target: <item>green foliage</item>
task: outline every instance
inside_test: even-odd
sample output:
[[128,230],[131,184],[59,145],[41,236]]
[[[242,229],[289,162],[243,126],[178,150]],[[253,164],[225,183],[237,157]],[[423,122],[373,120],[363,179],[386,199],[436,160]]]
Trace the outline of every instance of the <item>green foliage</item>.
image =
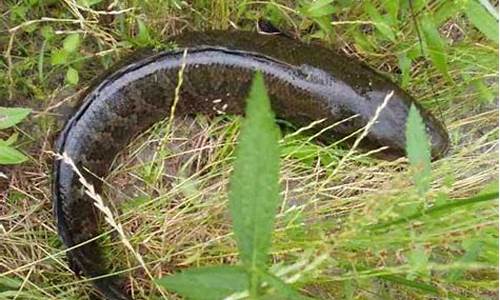
[[80,35],[75,33],[73,34],[71,34],[66,37],[63,42],[63,49],[68,53],[73,53],[77,51],[80,45]]
[[252,296],[255,292],[260,285],[259,279],[256,270],[265,268],[267,264],[267,256],[270,247],[274,218],[279,200],[279,152],[277,143],[279,134],[274,119],[269,100],[264,87],[264,82],[262,74],[257,74],[247,102],[246,118],[242,126],[240,140],[237,150],[237,158],[231,179],[229,196],[231,213],[233,222],[233,230],[238,243],[240,258],[251,274],[251,281],[250,286]]
[[421,17],[421,24],[424,44],[425,46],[424,48],[427,55],[431,60],[434,65],[442,74],[446,79],[451,81],[451,78],[449,74],[447,59],[446,57],[444,43],[435,25],[432,20],[432,18],[428,16]]
[[13,276],[0,276],[0,299],[43,299],[43,297],[38,290],[35,289],[23,288],[23,281]]
[[369,228],[373,230],[378,229],[382,229],[390,226],[397,225],[420,219],[426,217],[437,217],[443,213],[445,213],[448,211],[457,210],[460,208],[464,209],[468,209],[472,206],[476,204],[484,202],[493,200],[497,200],[499,195],[498,190],[490,192],[485,193],[481,193],[475,196],[469,198],[461,199],[454,199],[451,201],[447,201],[443,204],[432,207],[416,213],[410,214],[392,221],[374,225],[370,225]]
[[[12,147],[17,139],[17,134],[13,134],[11,137],[6,140],[0,139],[0,164],[9,165],[22,163],[28,159],[24,154]],[[0,107],[0,129],[6,129],[16,125],[28,116],[32,109],[25,108],[15,107],[17,108]]]
[[399,57],[399,67],[401,70],[402,75],[401,82],[401,86],[402,88],[406,88],[408,86],[410,79],[411,64],[411,60],[408,56],[406,52],[403,52]]
[[193,300],[218,300],[223,299],[233,294],[243,292],[248,289],[249,278],[247,272],[243,268],[235,266],[211,266],[213,267],[194,268],[178,273],[173,276],[163,277],[156,282],[168,289],[173,291]]
[[[465,264],[474,262],[478,260],[480,253],[484,247],[484,243],[482,240],[474,239],[472,240],[464,240],[462,243],[462,247],[465,251],[465,254],[459,258],[458,262]],[[465,269],[455,269],[450,272],[447,279],[451,282],[455,282],[463,277]]]
[[305,17],[310,19],[320,27],[320,31],[316,33],[316,36],[328,35],[332,32],[333,28],[331,24],[331,15],[336,11],[335,7],[331,4],[335,1],[330,0],[306,1],[302,0],[303,1],[299,1],[298,11]]
[[399,13],[401,1],[399,0],[384,0],[383,2],[382,0],[382,5],[387,12],[387,16],[392,24],[397,24],[398,22]]
[[308,2],[303,2],[303,5],[301,9],[302,14],[309,17],[314,18],[320,18],[326,16],[328,16],[335,12],[335,8],[332,5],[333,0],[316,0],[318,1]]
[[231,212],[235,235],[238,242],[241,258],[244,264],[249,268],[265,267],[267,260],[267,252],[270,246],[275,213],[279,198],[279,152],[277,144],[278,132],[264,87],[263,75],[258,75],[251,90],[246,110],[247,116],[242,126],[240,140],[237,150],[237,158],[234,168],[234,172],[231,178],[229,195]]
[[22,285],[22,281],[16,278],[13,278],[5,276],[6,277],[0,277],[0,294],[7,291],[15,291]]
[[68,60],[68,52],[63,49],[59,49],[57,50],[56,50],[52,53],[51,60],[52,65],[64,65]]
[[104,0],[78,0],[79,4],[80,4],[86,7],[91,7],[96,5],[102,2]]
[[428,269],[429,261],[429,256],[426,252],[422,244],[417,244],[411,251],[408,256],[408,262],[410,267],[411,267],[406,279],[413,280],[419,277],[423,277],[428,278],[430,270]]
[[429,140],[426,134],[424,123],[418,111],[414,105],[412,105],[407,119],[406,136],[406,151],[412,169],[414,182],[420,195],[423,195],[429,188],[431,176],[431,154]]
[[394,33],[389,22],[389,18],[385,18],[381,15],[380,14],[372,3],[368,1],[366,1],[364,6],[365,10],[370,17],[374,22],[375,26],[377,29],[381,34],[392,42],[396,42],[396,38]]
[[488,38],[497,44],[499,42],[498,38],[499,34],[498,20],[491,14],[480,4],[474,0],[467,0],[468,5],[466,6],[465,13],[472,24]]
[[71,67],[68,67],[66,74],[66,81],[72,85],[76,85],[78,83],[79,79],[78,71],[75,69]]
[[137,34],[131,40],[133,43],[140,47],[146,47],[146,46],[154,44],[150,35],[149,30],[143,21],[139,19],[137,19]]
[[[76,59],[78,55],[78,51],[80,47],[80,35],[76,33],[67,36],[63,41],[63,47],[59,49],[54,49],[52,53],[51,60],[52,65],[56,66],[61,65],[66,67],[66,74],[65,78],[67,83],[74,85],[78,84],[79,80],[79,75],[75,65],[71,62]],[[50,29],[46,29],[46,39],[51,40]],[[41,70],[43,66],[43,61],[42,64],[39,68]],[[43,60],[43,56],[41,56],[40,60]]]
[[30,108],[26,108],[14,107],[16,108],[8,107],[0,107],[0,130],[9,128],[17,124],[27,117],[30,113],[32,111]]
[[23,154],[19,151],[7,144],[0,140],[0,165],[6,165],[19,164],[27,160],[28,158]]

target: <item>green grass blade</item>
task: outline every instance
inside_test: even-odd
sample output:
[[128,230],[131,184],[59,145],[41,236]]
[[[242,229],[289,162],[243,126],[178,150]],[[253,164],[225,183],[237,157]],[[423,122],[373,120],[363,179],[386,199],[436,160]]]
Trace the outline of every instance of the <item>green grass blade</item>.
[[235,293],[242,292],[248,289],[248,275],[243,268],[234,266],[216,266],[212,267],[194,268],[169,276],[157,280],[158,284],[187,298],[194,300],[218,300],[223,299]]
[[422,36],[426,46],[425,49],[427,54],[430,58],[435,67],[437,68],[448,81],[452,81],[452,80],[449,74],[448,66],[445,51],[444,43],[435,25],[430,17],[424,16],[421,20],[421,25],[423,36]]
[[499,18],[498,12],[496,8],[488,1],[490,0],[479,0],[479,3],[496,19],[494,20],[498,20]]
[[370,2],[366,1],[364,7],[365,10],[375,24],[375,26],[380,32],[384,37],[388,38],[391,42],[396,42],[396,38],[393,30],[390,25],[378,11],[376,7]]
[[268,253],[271,243],[271,238],[277,206],[279,199],[279,155],[278,140],[279,134],[264,85],[264,80],[262,74],[257,74],[254,80],[247,103],[246,117],[243,122],[238,146],[236,152],[236,159],[230,183],[229,199],[234,231],[238,244],[240,256],[243,262],[251,271],[258,268],[265,269]]
[[382,5],[388,13],[389,18],[390,16],[391,21],[393,24],[397,24],[398,20],[398,16],[400,7],[400,1],[388,0],[382,2]]
[[436,206],[407,216],[388,222],[369,226],[368,228],[372,230],[381,229],[391,226],[409,222],[416,219],[420,218],[424,216],[431,216],[434,214],[438,214],[444,211],[450,211],[457,208],[467,206],[473,205],[477,203],[498,199],[498,192],[482,193],[471,198],[459,199],[455,199],[442,205]]
[[412,169],[414,182],[420,195],[423,195],[430,188],[431,162],[431,154],[429,140],[425,131],[425,126],[421,117],[418,111],[414,105],[412,105],[408,117],[406,131],[406,151]]
[[389,281],[409,287],[421,290],[429,294],[437,295],[439,294],[439,290],[433,286],[419,281],[413,280],[409,280],[400,276],[396,275],[385,275],[379,277],[383,279]]
[[487,11],[483,6],[474,0],[469,0],[465,10],[465,14],[474,26],[489,39],[497,44],[499,41],[498,37],[499,35],[498,23],[494,16]]

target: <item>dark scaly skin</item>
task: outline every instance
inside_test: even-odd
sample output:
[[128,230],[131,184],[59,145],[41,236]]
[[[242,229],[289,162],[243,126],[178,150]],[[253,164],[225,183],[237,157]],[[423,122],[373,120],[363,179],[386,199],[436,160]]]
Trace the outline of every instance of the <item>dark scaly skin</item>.
[[[264,74],[269,95],[277,117],[298,126],[304,126],[315,120],[326,119],[317,130],[356,114],[360,116],[324,132],[321,138],[326,141],[345,136],[364,126],[389,92],[394,91],[394,95],[365,139],[364,148],[371,149],[383,146],[390,147],[385,153],[392,156],[404,155],[405,136],[404,129],[411,103],[419,109],[431,137],[433,158],[443,155],[449,145],[447,133],[441,124],[400,88],[368,67],[320,46],[307,45],[282,36],[270,36],[247,32],[186,33],[173,39],[179,46],[179,50],[153,54],[122,67],[88,90],[84,98],[85,102],[66,125],[58,140],[57,149],[59,153],[66,152],[99,192],[103,183],[90,173],[104,178],[112,161],[120,150],[135,136],[169,115],[183,55],[183,49],[188,48],[180,97],[176,110],[178,114],[197,113],[214,114],[225,107],[225,112],[232,114],[241,114],[250,84],[255,72],[259,71]],[[93,205],[93,200],[84,195],[75,172],[64,162],[57,160],[54,166],[54,208],[59,234],[67,247],[72,247],[95,237],[99,234],[99,214]],[[97,240],[80,246],[70,251],[71,262],[87,277],[96,277],[106,275],[108,271]],[[98,290],[108,299],[132,299],[125,291],[123,282],[120,278],[107,276],[93,281]],[[214,99],[222,99],[221,103],[213,103]]]

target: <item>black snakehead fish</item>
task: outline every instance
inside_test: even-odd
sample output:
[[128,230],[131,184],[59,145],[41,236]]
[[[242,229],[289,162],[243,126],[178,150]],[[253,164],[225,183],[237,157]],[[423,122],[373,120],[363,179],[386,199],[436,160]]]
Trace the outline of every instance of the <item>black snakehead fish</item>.
[[[348,135],[365,126],[390,91],[395,92],[364,140],[363,148],[370,149],[386,146],[385,154],[404,156],[406,119],[412,103],[419,109],[431,140],[433,159],[443,155],[449,144],[448,135],[441,123],[422,107],[408,94],[388,79],[363,64],[321,46],[308,45],[280,35],[261,35],[256,33],[215,31],[203,33],[188,33],[172,38],[180,49],[149,54],[112,72],[86,91],[83,97],[84,103],[66,124],[57,141],[56,152],[67,154],[99,192],[102,188],[101,178],[106,176],[111,163],[119,151],[125,147],[131,138],[146,130],[153,124],[169,116],[181,65],[185,67],[176,114],[204,113],[213,116],[218,109],[230,114],[242,114],[250,84],[257,70],[264,75],[268,92],[277,118],[285,120],[298,127],[305,126],[316,120],[325,119],[313,130],[318,130],[350,117],[357,116],[324,132],[320,139],[331,141]],[[132,299],[124,287],[124,281],[118,276],[104,276],[109,272],[98,241],[85,242],[99,235],[99,213],[94,206],[92,199],[86,196],[75,172],[69,164],[57,159],[54,164],[53,188],[54,210],[59,234],[67,248],[84,243],[69,251],[70,262],[87,277],[102,277],[92,282],[106,299]]]

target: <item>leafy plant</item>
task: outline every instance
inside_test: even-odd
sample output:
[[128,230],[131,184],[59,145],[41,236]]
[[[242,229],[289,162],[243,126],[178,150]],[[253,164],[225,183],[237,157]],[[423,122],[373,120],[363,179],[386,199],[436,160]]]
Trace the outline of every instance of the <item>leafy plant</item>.
[[377,29],[384,37],[388,39],[392,42],[396,42],[396,38],[394,32],[391,27],[390,20],[390,18],[387,18],[381,15],[377,10],[373,4],[367,1],[364,6],[365,10],[370,17],[374,22],[374,24]]
[[233,173],[231,177],[229,197],[234,234],[238,244],[241,266],[215,266],[191,269],[159,280],[159,284],[190,299],[222,299],[236,293],[247,295],[252,299],[264,299],[267,287],[272,287],[281,299],[305,299],[298,292],[294,290],[279,278],[269,273],[268,268],[268,253],[270,248],[275,216],[279,201],[279,155],[278,141],[279,133],[265,88],[263,77],[259,72],[255,77],[247,103],[246,116],[242,126]]
[[[499,40],[498,39],[499,34],[498,23],[498,16],[495,16],[488,12],[486,8],[482,5],[474,0],[469,0],[466,7],[465,12],[468,18],[475,27],[480,31],[489,39],[494,42],[498,44]],[[486,1],[481,1],[482,3]],[[484,4],[488,5],[489,3]]]
[[63,41],[63,47],[59,49],[53,50],[51,60],[52,65],[64,65],[66,68],[66,74],[65,78],[68,83],[72,85],[76,85],[79,81],[79,75],[77,70],[74,66],[71,61],[77,58],[79,48],[81,43],[80,39],[80,35],[77,33],[72,33],[66,37]]
[[[331,22],[331,16],[337,9],[331,4],[335,1],[331,0],[318,0],[316,1],[300,1],[299,4],[298,11],[304,16],[310,19],[320,27],[321,31],[316,33],[317,37],[320,33],[329,34],[332,32],[333,28]],[[310,24],[306,24],[307,26]]]
[[418,192],[422,196],[430,188],[431,159],[431,153],[428,138],[425,131],[425,126],[422,119],[415,106],[412,105],[408,116],[406,132],[406,151],[413,173],[413,179]]
[[427,56],[429,56],[431,60],[434,65],[442,74],[447,80],[451,81],[448,69],[448,65],[446,56],[444,43],[435,25],[432,20],[429,16],[424,16],[421,20],[422,33],[423,33],[422,37],[425,45],[424,49]]
[[[8,165],[13,164],[18,164],[23,162],[28,159],[24,154],[14,148],[13,145],[17,140],[18,134],[13,134],[6,140],[0,139],[0,164]],[[0,130],[9,128],[17,124],[27,117],[32,110],[28,108],[22,108],[18,107],[16,108],[0,107]]]

